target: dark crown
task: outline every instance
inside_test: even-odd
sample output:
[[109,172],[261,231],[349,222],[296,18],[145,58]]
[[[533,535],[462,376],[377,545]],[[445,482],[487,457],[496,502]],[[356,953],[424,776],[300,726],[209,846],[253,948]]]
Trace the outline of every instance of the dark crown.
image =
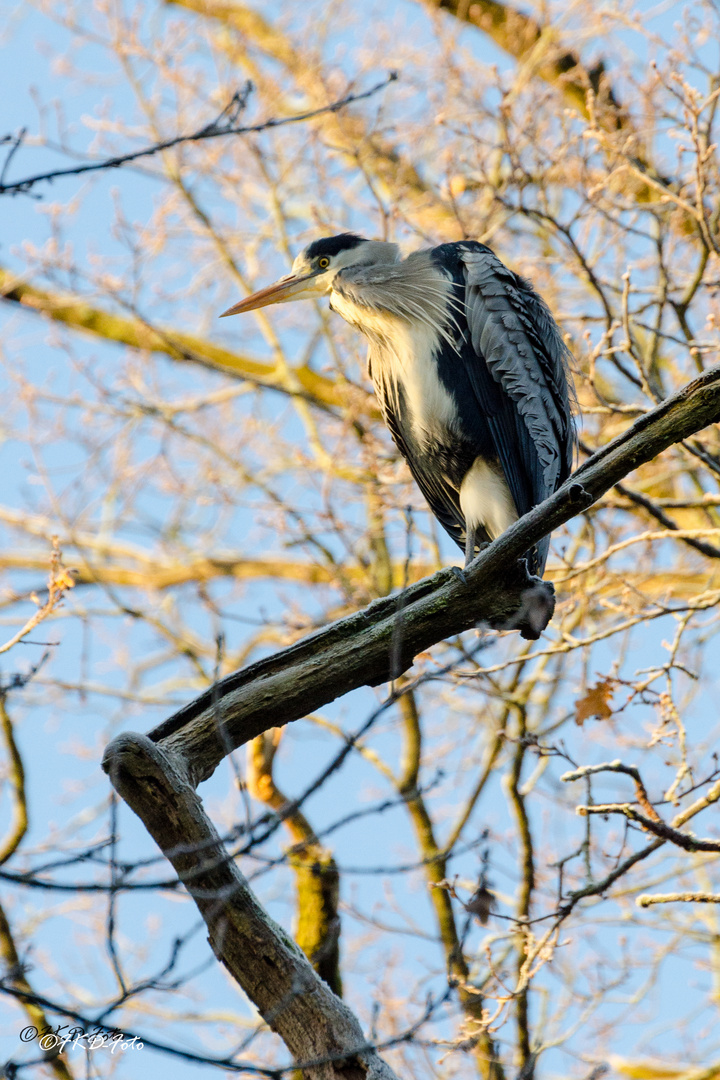
[[331,258],[343,251],[352,249],[365,242],[365,238],[353,233],[343,233],[338,235],[316,240],[307,247],[306,254],[310,260],[325,256]]

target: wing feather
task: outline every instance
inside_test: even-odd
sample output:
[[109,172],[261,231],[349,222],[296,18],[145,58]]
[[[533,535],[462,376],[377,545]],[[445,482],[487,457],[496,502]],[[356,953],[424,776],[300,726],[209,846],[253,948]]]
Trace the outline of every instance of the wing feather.
[[541,501],[554,491],[571,471],[575,438],[572,420],[568,379],[570,355],[548,308],[527,282],[510,271],[488,248],[478,250],[463,250],[461,257],[466,269],[466,313],[473,350],[483,359],[491,375],[513,402],[529,437],[522,440],[521,452],[528,472],[533,478],[533,501]]
[[[475,359],[469,374],[481,407],[485,410],[496,451],[520,515],[552,494],[571,472],[575,445],[569,378],[570,355],[550,311],[531,285],[507,268],[491,250],[480,244],[462,244],[461,260],[465,269],[466,320]],[[488,376],[503,390],[504,406],[498,413],[486,409]],[[538,544],[538,560],[541,573],[547,557],[549,537]]]
[[[498,456],[520,515],[552,494],[572,470],[575,441],[569,382],[570,353],[548,308],[528,282],[511,272],[490,250],[481,245],[463,245],[461,259],[465,269],[466,313],[470,339],[476,359],[469,374],[481,406],[485,409]],[[505,407],[495,414],[486,410],[488,375],[504,391]],[[548,540],[539,545],[540,564],[545,565]]]
[[[554,492],[571,472],[575,441],[569,384],[569,353],[547,306],[526,281],[513,273],[484,245],[467,240],[422,252],[392,267],[351,267],[339,274],[335,292],[354,303],[358,311],[382,311],[403,319],[424,319],[437,337],[437,376],[456,400],[458,429],[428,431],[418,440],[403,385],[405,376],[383,361],[390,346],[382,329],[367,324],[368,320],[341,310],[344,317],[357,323],[370,339],[370,368],[387,426],[437,520],[462,548],[465,535],[465,521],[458,496],[464,469],[470,468],[474,454],[498,459],[520,516]],[[536,568],[543,572],[549,540],[538,544]],[[449,286],[438,280],[438,270]]]

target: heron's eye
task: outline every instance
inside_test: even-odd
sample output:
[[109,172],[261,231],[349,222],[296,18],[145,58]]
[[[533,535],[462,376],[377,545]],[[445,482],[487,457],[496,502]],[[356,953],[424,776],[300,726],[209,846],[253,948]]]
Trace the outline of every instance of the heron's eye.
[[325,257],[321,257],[318,261],[318,266],[323,269],[327,268],[330,262],[329,258]]

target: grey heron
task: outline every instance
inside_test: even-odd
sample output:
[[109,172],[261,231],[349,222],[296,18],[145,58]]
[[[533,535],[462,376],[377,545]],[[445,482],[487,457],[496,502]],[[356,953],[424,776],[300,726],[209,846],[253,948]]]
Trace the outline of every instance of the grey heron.
[[[313,241],[296,257],[290,274],[229,308],[221,318],[278,303],[330,294],[330,307],[369,339],[369,371],[385,422],[437,520],[465,553],[465,566],[471,562],[479,546],[495,539],[515,521],[555,491],[571,472],[575,442],[568,350],[547,305],[526,280],[509,270],[488,246],[472,241],[448,243],[401,258],[398,245],[346,233]],[[543,575],[550,537],[545,538],[530,555],[532,571]]]

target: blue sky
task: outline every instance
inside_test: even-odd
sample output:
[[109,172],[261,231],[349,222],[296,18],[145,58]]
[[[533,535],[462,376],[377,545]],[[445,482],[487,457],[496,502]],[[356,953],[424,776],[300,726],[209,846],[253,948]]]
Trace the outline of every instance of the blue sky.
[[[42,680],[12,709],[28,768],[34,816],[27,851],[57,829],[64,851],[80,848],[104,835],[91,811],[108,797],[108,784],[98,765],[107,740],[122,729],[147,730],[167,714],[168,707],[104,701],[98,694],[52,696]],[[0,43],[0,135],[26,126],[31,134],[38,130],[36,99],[46,104],[51,132],[54,101],[60,102],[76,149],[93,146],[83,118],[104,111],[130,119],[137,107],[124,82],[108,69],[103,50],[87,47],[75,60],[95,75],[86,87],[65,78],[54,60],[70,47],[68,32],[35,9],[10,5]],[[145,222],[164,193],[158,181],[129,170],[88,180],[69,178],[43,190],[42,202],[24,197],[0,199],[0,265],[19,266],[23,243],[46,244],[55,208],[70,209],[68,239],[80,261],[90,254],[124,260],[127,250],[110,230],[117,192],[130,219]],[[24,897],[18,918],[32,924],[27,911],[39,913],[35,940],[44,952],[33,971],[39,990],[43,965],[57,965],[85,995],[103,998],[113,991],[108,957],[90,953],[91,925],[76,914],[66,919],[60,895],[55,913],[47,918],[48,897]],[[152,971],[168,953],[172,935],[197,926],[196,911],[186,899],[135,894],[121,899],[118,921],[123,944],[134,957],[136,973]],[[60,395],[73,387],[75,378],[52,330],[31,314],[0,309],[8,354],[19,359],[27,377]],[[47,638],[61,641],[44,675],[74,682],[88,665],[109,684],[121,685],[123,672],[107,669],[116,644],[116,622],[88,641],[87,624],[79,617],[47,625]],[[414,859],[415,846],[404,813],[393,808],[368,829],[360,821],[333,835],[339,863],[349,869]],[[318,829],[337,819],[351,789],[366,802],[388,794],[367,762],[354,755],[345,770],[313,797],[308,808]],[[693,946],[686,942],[664,969],[649,1039],[654,1053],[675,1052],[681,1038],[671,1024],[678,985],[708,977],[693,973]],[[338,745],[311,725],[295,725],[281,756],[278,775],[289,790],[300,790]],[[183,964],[189,968],[209,962],[195,983],[216,1010],[251,1015],[239,992],[212,961],[202,927],[196,929]],[[10,439],[2,446],[0,504],[41,502],[35,464],[25,444]],[[58,477],[67,476],[67,498],[80,505],[84,496],[81,430],[77,438],[54,444],[51,463]],[[639,1020],[634,1012],[624,1025],[630,993],[646,975],[644,971],[609,999],[604,1018],[613,1022],[615,1052],[637,1044]],[[166,1026],[160,1014],[163,1004],[160,994],[140,1031],[194,1050],[203,1048],[206,1031],[196,1024]],[[105,378],[123,374],[124,352],[88,339],[72,340],[78,364],[100,365]],[[585,760],[589,750],[600,760],[615,756],[617,731],[585,727],[569,734],[569,750]],[[382,690],[353,694],[324,711],[327,717],[354,731],[382,697]],[[158,361],[167,394],[221,386],[222,377]],[[424,883],[411,875],[392,875],[396,903],[413,918],[425,921],[429,903]],[[419,1002],[422,989],[441,989],[442,980],[424,976],[436,963],[434,946],[414,942],[407,970]],[[628,671],[656,659],[660,641],[672,633],[671,621],[656,621],[623,659]],[[381,962],[375,949],[359,959],[349,990],[351,1002],[367,1010],[369,993]],[[212,817],[221,819],[233,792],[233,771],[224,765],[201,790]],[[156,853],[137,820],[122,806],[120,858]],[[717,734],[716,721],[710,710],[716,676],[714,672],[688,719],[689,728],[708,742]],[[275,917],[288,926],[292,907],[285,876],[275,874],[262,881],[262,893]],[[473,837],[486,824],[500,835],[510,826],[498,779],[474,825]],[[65,162],[65,157],[45,148],[24,147],[12,163],[13,177]],[[248,608],[271,615],[297,595],[290,586],[281,593],[258,586],[248,593]],[[613,908],[599,925],[598,948],[617,954],[622,948],[623,911]],[[18,1012],[0,998],[0,1056],[17,1055]],[[517,879],[514,852],[497,847],[492,876],[498,892],[510,894]],[[373,880],[349,870],[343,876],[343,895],[368,908],[376,901]],[[387,20],[408,18],[408,32],[430,35],[428,24],[415,4],[397,3],[383,8]],[[155,1075],[179,1080],[198,1075],[197,1067],[154,1055],[147,1059]],[[160,498],[140,502],[147,519],[134,522],[135,540],[150,542],[154,515],[160,521],[166,509]],[[549,813],[540,826],[559,831],[568,850],[578,841],[579,819]],[[381,720],[374,745],[391,759],[399,753],[396,730]],[[497,50],[466,30],[462,43],[501,63],[508,63]],[[268,420],[293,428],[284,403],[274,398],[266,405]],[[594,651],[592,666],[604,672],[616,657],[616,642]],[[477,871],[477,852],[471,851],[453,863],[453,871],[471,878]],[[29,648],[7,660],[6,673],[36,661],[41,648]],[[547,1077],[563,1075],[568,1060],[557,1051],[547,1054]],[[210,313],[189,310],[179,314],[189,328],[209,323]],[[140,1066],[130,1058],[117,1065],[119,1077],[137,1076]],[[666,7],[657,16],[659,28],[672,24],[674,9]],[[152,648],[151,638],[127,635],[137,649]],[[99,515],[113,512],[93,487]],[[212,332],[230,339],[240,331],[222,326]],[[228,623],[227,632],[242,641],[243,626]],[[253,528],[251,507],[235,522]],[[189,276],[195,268],[175,265],[168,272]],[[168,868],[159,862],[148,874],[168,876]],[[268,279],[284,265],[280,256],[268,269]],[[624,44],[630,49],[639,38],[628,29]],[[446,793],[451,780],[438,780],[438,797]],[[709,1053],[719,1040],[705,1033]],[[37,573],[19,580],[36,587]],[[640,708],[631,712],[641,726],[645,719]],[[230,1044],[235,1036],[228,1020],[224,1026]],[[350,49],[352,42],[339,38],[335,47]],[[92,603],[86,592],[71,603]],[[147,19],[166,17],[147,7]],[[708,1018],[704,1013],[696,1019],[698,1032]],[[75,881],[80,871],[72,867],[67,878]],[[623,785],[608,785],[608,792],[619,793]],[[221,1019],[208,1037],[224,1027]],[[152,438],[144,428],[138,440]]]

